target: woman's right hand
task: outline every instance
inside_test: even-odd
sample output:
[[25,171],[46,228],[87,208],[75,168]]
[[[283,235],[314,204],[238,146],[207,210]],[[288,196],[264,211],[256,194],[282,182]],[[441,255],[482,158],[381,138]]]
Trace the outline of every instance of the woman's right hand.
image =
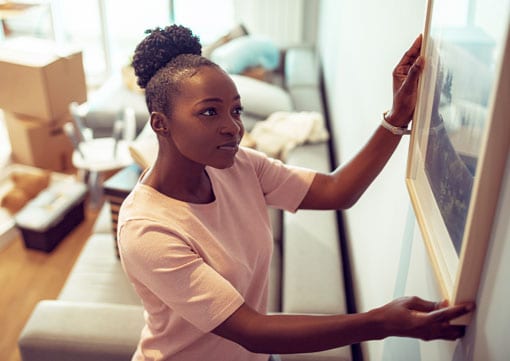
[[381,324],[384,336],[395,336],[419,338],[427,341],[437,339],[454,340],[463,336],[465,330],[465,326],[455,325],[451,325],[450,321],[474,310],[474,304],[470,303],[452,306],[448,306],[447,301],[437,302],[432,302],[424,300],[418,297],[404,297],[395,300],[379,308],[370,311],[373,315]]
[[392,74],[393,78],[393,99],[392,108],[386,116],[387,120],[392,124],[396,126],[405,128],[412,119],[417,99],[419,78],[424,66],[424,59],[420,56],[422,41],[422,37],[420,34],[409,48],[394,69]]

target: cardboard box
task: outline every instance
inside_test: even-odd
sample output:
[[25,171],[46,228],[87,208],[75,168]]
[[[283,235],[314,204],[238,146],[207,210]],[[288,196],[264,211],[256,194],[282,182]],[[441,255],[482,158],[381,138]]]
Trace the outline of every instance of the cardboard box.
[[69,104],[73,101],[80,103],[87,101],[87,92],[81,52],[76,50],[57,47],[55,43],[47,40],[20,37],[0,42],[0,76],[1,80],[0,95],[0,108],[8,111],[38,118],[42,121],[51,121],[56,118],[60,117],[67,112]]
[[70,172],[74,170],[72,163],[72,156],[74,148],[71,142],[62,129],[62,125],[71,119],[69,113],[51,123],[46,123],[38,119],[8,112],[4,112],[4,118],[10,141],[12,150],[12,157],[15,162],[40,168],[61,172]]

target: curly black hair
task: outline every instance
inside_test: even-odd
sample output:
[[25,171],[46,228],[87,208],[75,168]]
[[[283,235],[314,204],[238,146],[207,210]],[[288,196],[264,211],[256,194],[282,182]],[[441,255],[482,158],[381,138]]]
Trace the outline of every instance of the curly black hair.
[[137,78],[137,82],[140,87],[145,89],[145,97],[149,112],[158,111],[166,113],[170,111],[172,96],[178,93],[180,80],[187,76],[193,75],[200,66],[217,66],[216,64],[201,56],[201,46],[199,38],[192,33],[190,29],[180,25],[171,25],[164,28],[157,27],[152,30],[145,30],[147,35],[136,47],[132,63]]

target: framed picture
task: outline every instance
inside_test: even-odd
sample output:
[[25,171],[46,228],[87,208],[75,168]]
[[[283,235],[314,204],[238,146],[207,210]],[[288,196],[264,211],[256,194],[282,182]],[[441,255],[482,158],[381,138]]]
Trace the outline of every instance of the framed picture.
[[[419,226],[443,295],[452,304],[475,300],[498,201],[500,186],[509,151],[510,127],[510,43],[509,36],[510,0],[429,0],[422,46],[422,53],[425,58],[425,67],[420,80],[418,99],[412,129],[406,178],[407,186]],[[459,323],[470,322],[467,318]]]

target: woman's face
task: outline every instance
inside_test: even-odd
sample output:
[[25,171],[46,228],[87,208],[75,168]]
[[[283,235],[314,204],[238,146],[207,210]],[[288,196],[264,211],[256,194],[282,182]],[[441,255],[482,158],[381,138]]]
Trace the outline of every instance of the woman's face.
[[222,169],[232,166],[242,137],[244,133],[244,129],[241,119],[242,108],[239,94],[231,78],[222,69],[211,66],[203,66],[192,77],[184,79],[180,86],[180,92],[172,101],[173,106],[168,120],[169,136],[175,147],[184,157],[196,163]]

